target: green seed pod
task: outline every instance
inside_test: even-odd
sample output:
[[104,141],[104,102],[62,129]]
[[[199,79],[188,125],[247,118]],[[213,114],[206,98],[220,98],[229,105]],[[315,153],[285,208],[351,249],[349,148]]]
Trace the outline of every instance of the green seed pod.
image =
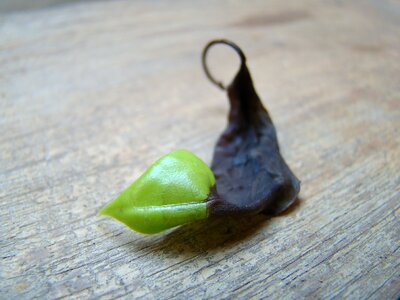
[[132,229],[141,233],[154,234],[173,227],[190,222],[208,218],[206,199],[207,200],[211,190],[215,185],[215,178],[211,170],[202,160],[192,153],[186,150],[176,150],[162,157],[147,169],[145,173],[134,182],[113,201],[100,211],[99,215],[107,215],[123,223]]

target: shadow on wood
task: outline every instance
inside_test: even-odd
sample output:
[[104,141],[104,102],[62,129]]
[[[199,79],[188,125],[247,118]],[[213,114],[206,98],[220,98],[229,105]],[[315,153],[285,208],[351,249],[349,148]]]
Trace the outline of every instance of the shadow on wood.
[[[172,255],[182,255],[190,257],[208,252],[216,251],[220,251],[231,247],[250,238],[260,230],[266,227],[273,217],[263,214],[254,215],[229,217],[224,217],[187,224],[177,228],[163,236],[158,241],[153,238],[144,238],[129,245],[134,252],[144,248],[152,248],[154,252],[161,251],[163,254],[168,253]],[[276,217],[287,215],[300,207],[301,203],[301,199],[297,199],[292,206]]]

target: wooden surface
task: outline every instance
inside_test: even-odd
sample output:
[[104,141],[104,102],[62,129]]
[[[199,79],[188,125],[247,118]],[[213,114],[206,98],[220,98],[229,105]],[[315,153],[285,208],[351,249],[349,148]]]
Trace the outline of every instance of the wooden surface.
[[[228,298],[351,298],[396,299],[400,295],[400,3],[396,1],[261,1],[209,1],[205,2],[123,1],[67,3],[30,10],[5,10],[0,16],[0,152],[1,242],[0,290],[2,299],[50,299],[68,297],[100,299],[125,298],[157,299]],[[302,182],[299,204],[283,215],[270,219],[260,215],[249,219],[228,219],[192,224],[154,236],[138,235],[111,219],[95,216],[100,208],[113,199],[154,160],[176,148],[188,148],[209,163],[216,139],[225,126],[228,106],[225,95],[206,80],[200,65],[200,53],[206,42],[215,37],[230,38],[243,47],[259,94],[274,119],[284,157]],[[227,80],[233,75],[236,61],[230,50],[215,49],[211,63],[217,74]]]

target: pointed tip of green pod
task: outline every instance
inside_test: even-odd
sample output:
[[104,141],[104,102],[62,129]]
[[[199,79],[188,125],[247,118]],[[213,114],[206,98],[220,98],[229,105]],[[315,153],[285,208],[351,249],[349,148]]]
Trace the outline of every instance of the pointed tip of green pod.
[[104,207],[98,212],[97,216],[108,216],[113,217],[113,216],[115,213],[115,209],[113,209],[114,204],[116,199],[115,200]]
[[215,178],[210,168],[199,158],[188,150],[176,150],[159,159],[147,169],[143,175],[141,176],[126,189],[112,202],[103,208],[98,214],[109,216],[123,223],[132,229],[139,232],[148,234],[157,233],[173,227],[198,220],[204,219],[208,217],[206,201],[211,189],[215,184]]

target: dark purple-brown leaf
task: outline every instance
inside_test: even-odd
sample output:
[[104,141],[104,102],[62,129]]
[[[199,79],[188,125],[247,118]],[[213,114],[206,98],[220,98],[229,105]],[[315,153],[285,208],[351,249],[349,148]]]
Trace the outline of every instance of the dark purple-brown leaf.
[[226,40],[216,40],[209,43],[203,51],[203,65],[208,78],[221,88],[225,89],[222,83],[215,81],[209,72],[205,61],[206,55],[210,47],[216,44],[225,44],[231,46],[239,54],[241,61],[241,66],[233,81],[226,88],[230,104],[230,109],[227,127],[220,137],[215,147],[212,168],[216,178],[216,188],[209,200],[209,216],[233,214],[256,213],[264,212],[270,214],[277,214],[288,208],[295,200],[300,190],[300,182],[292,172],[282,157],[280,152],[275,128],[267,111],[263,105],[254,88],[251,76],[246,65],[246,59],[240,48],[235,44]]

